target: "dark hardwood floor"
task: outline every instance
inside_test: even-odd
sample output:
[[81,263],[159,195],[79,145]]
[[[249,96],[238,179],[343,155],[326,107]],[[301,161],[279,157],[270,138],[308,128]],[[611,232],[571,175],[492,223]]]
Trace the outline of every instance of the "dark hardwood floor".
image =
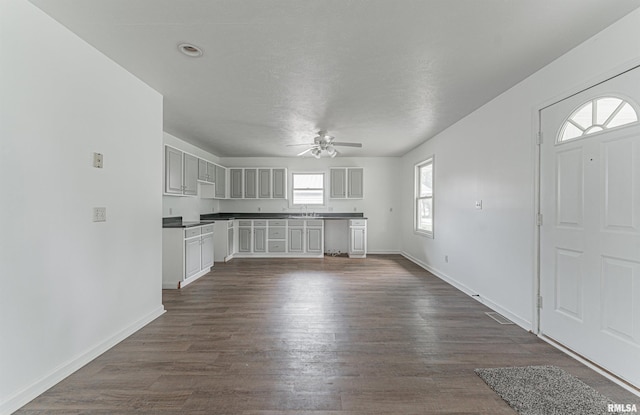
[[334,414],[515,414],[474,372],[474,368],[550,364],[560,366],[619,403],[640,403],[638,398],[515,325],[501,325],[484,314],[489,309],[400,256],[380,255],[362,259],[333,258],[317,259],[237,259],[227,264],[216,263],[214,271],[181,290],[164,291],[162,300],[168,312],[19,410],[18,414]]

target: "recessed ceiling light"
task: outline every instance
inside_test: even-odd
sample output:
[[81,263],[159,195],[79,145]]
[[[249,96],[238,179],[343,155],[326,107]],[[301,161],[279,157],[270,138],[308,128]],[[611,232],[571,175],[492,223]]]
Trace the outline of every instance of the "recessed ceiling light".
[[203,51],[198,47],[192,44],[188,43],[180,43],[178,46],[179,51],[187,56],[192,57],[199,57],[203,55]]

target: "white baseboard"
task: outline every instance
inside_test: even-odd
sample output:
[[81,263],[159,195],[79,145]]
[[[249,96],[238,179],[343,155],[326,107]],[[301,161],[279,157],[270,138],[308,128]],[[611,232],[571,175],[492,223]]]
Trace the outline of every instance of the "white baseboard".
[[7,399],[0,403],[0,414],[11,414],[64,379],[126,338],[154,320],[165,312],[165,308],[161,305],[153,311],[122,330],[81,354],[61,365],[57,368],[37,381],[11,396]]
[[481,302],[489,308],[497,312],[515,323],[522,328],[528,331],[532,331],[532,322],[522,318],[487,298],[480,296],[470,288],[449,276],[405,252],[402,252],[401,255],[433,274],[437,277],[461,291],[477,301]]
[[376,255],[401,255],[402,253],[401,251],[393,250],[369,250],[368,249],[367,254]]

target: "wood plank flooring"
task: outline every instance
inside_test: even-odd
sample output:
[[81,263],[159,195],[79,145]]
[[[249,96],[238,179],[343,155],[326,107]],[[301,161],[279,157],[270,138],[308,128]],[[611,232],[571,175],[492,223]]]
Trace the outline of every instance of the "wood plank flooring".
[[163,291],[163,302],[168,312],[22,408],[17,414],[233,414],[249,415],[310,414],[352,415],[359,414],[509,414],[515,413],[472,371],[478,367],[489,367],[551,364],[560,366],[619,403],[639,403],[639,399],[515,325],[500,325],[483,313],[490,310],[402,257],[390,255],[379,255],[361,259],[336,258],[314,259],[237,259],[225,264],[216,262],[214,271],[181,290]]

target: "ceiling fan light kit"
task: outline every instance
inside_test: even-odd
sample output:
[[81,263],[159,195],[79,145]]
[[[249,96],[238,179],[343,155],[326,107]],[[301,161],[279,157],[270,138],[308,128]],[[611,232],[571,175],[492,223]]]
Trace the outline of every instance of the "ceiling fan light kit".
[[[309,152],[317,159],[321,158],[322,154],[325,153],[331,158],[335,158],[339,153],[334,146],[362,147],[362,143],[334,142],[334,136],[328,135],[326,131],[320,130],[312,143],[306,144],[301,144],[310,146],[310,147],[297,155],[298,156],[302,156]],[[294,144],[288,146],[295,146],[300,144]]]

